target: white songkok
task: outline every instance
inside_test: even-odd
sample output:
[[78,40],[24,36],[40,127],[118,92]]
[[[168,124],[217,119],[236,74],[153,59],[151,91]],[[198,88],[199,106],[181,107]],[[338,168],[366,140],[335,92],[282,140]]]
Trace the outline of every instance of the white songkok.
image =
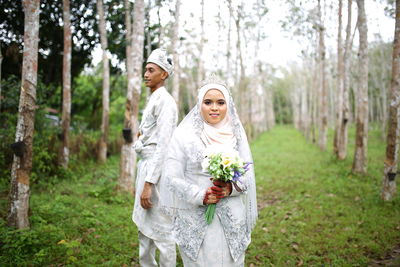
[[153,63],[157,65],[167,72],[169,76],[172,76],[173,74],[173,64],[171,56],[168,55],[165,49],[159,48],[157,49],[155,49],[150,55],[147,60],[147,63]]

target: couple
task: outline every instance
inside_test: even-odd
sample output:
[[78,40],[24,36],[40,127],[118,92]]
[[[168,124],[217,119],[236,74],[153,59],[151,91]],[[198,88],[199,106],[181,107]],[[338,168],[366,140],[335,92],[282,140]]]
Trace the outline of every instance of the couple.
[[[141,266],[158,266],[155,257],[155,249],[160,250],[160,266],[176,266],[175,242],[177,243],[185,266],[244,266],[245,251],[250,242],[251,231],[255,224],[257,217],[256,193],[254,171],[252,167],[237,183],[210,181],[210,175],[202,170],[201,164],[204,158],[204,151],[210,147],[223,146],[236,150],[244,161],[253,162],[247,138],[236,111],[231,94],[225,85],[213,77],[204,83],[198,91],[197,104],[175,129],[177,121],[177,108],[174,100],[164,87],[164,82],[173,72],[172,62],[164,50],[156,49],[148,58],[144,75],[145,85],[151,89],[151,95],[145,108],[139,130],[140,135],[134,146],[141,159],[138,164],[135,202],[132,218],[138,228],[139,242],[139,258]],[[217,203],[214,220],[208,225],[205,219],[206,205]]]

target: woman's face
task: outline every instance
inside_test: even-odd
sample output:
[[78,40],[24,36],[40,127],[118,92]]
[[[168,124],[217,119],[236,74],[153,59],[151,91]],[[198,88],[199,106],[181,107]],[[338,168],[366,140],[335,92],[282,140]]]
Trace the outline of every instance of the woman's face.
[[205,95],[202,102],[201,109],[202,117],[210,124],[216,124],[223,120],[225,118],[227,110],[227,106],[226,101],[222,92],[216,89],[210,89]]

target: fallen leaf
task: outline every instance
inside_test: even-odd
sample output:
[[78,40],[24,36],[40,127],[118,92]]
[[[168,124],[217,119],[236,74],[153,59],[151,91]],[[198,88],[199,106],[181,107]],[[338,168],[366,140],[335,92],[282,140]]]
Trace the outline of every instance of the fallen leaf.
[[299,248],[298,243],[294,242],[291,244],[292,249],[296,251],[297,252]]
[[302,259],[299,259],[298,263],[297,261],[297,266],[303,266],[304,263]]

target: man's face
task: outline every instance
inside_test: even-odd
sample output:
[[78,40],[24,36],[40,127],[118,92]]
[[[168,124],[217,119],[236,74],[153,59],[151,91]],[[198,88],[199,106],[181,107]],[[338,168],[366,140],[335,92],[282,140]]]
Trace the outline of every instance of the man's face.
[[226,101],[222,92],[216,89],[210,89],[205,95],[202,102],[201,109],[202,117],[210,124],[216,124],[223,120],[225,118],[227,111],[227,106]]
[[144,79],[146,86],[150,88],[151,89],[156,89],[162,86],[166,78],[168,77],[168,73],[161,68],[157,65],[153,63],[147,63],[145,68]]

